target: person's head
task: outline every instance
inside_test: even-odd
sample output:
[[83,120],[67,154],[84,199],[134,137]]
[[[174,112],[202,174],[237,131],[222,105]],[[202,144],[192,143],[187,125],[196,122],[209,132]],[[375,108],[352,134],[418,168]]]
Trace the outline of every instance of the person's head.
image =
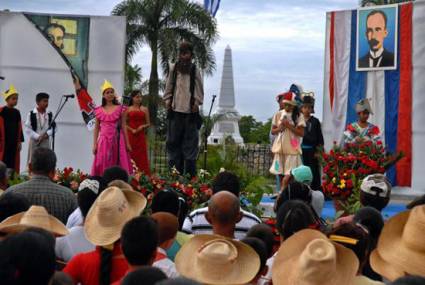
[[296,95],[296,94],[290,91],[289,91],[282,94],[282,99],[283,108],[286,112],[291,113],[297,108]]
[[112,84],[108,80],[104,80],[104,81],[101,87],[102,99],[102,106],[113,104],[114,105],[119,105],[118,101],[117,100],[115,89]]
[[8,184],[7,166],[6,165],[4,162],[0,161],[0,189],[5,190],[7,188]]
[[184,41],[180,43],[179,50],[179,60],[186,62],[191,60],[193,56],[193,48],[192,44],[186,41]]
[[12,108],[16,106],[18,102],[18,92],[14,86],[12,85],[11,84],[8,90],[7,90],[2,94],[7,106],[10,108]]
[[148,285],[154,285],[163,280],[166,280],[167,278],[166,274],[161,270],[158,268],[150,266],[144,266],[140,268],[127,274],[123,279],[121,283],[121,285],[137,285],[141,284]]
[[48,148],[39,147],[34,149],[32,153],[31,161],[29,167],[30,172],[36,175],[41,175],[48,176],[52,179],[54,177],[57,159],[54,151]]
[[256,276],[251,282],[251,283],[256,284],[258,279],[263,275],[267,273],[268,268],[266,264],[268,257],[268,253],[266,245],[261,239],[254,237],[246,237],[240,241],[250,246],[258,255],[260,259],[260,267],[258,272]]
[[274,239],[274,235],[271,227],[265,224],[258,224],[253,226],[249,229],[249,230],[246,235],[246,237],[251,237],[258,238],[263,241],[267,248],[267,252],[269,258],[273,255],[273,246],[275,241]]
[[152,213],[151,218],[156,221],[158,225],[159,241],[159,246],[164,249],[168,249],[173,243],[177,233],[179,226],[177,217],[175,215],[165,212],[157,212],[153,214]]
[[329,239],[335,242],[340,244],[345,247],[351,249],[356,255],[359,261],[359,272],[361,272],[364,265],[367,261],[369,256],[369,250],[370,238],[367,229],[362,226],[358,224],[350,223],[346,223],[337,227],[331,231],[328,235]]
[[425,277],[421,276],[417,276],[411,275],[410,276],[406,276],[399,278],[393,282],[388,285],[424,285],[425,283]]
[[312,92],[308,93],[303,93],[301,109],[301,111],[304,116],[304,117],[309,118],[314,111],[314,102],[315,104],[314,93]]
[[77,195],[77,202],[83,217],[85,218],[87,214],[94,202],[98,196],[105,188],[102,177],[98,177],[94,176],[95,177],[90,177],[84,180],[80,183]]
[[151,203],[151,207],[152,213],[161,212],[167,212],[172,214],[176,216],[178,216],[179,210],[179,198],[177,194],[173,191],[171,190],[162,190],[164,191],[159,191],[153,198]]
[[217,174],[212,183],[212,190],[213,194],[217,193],[224,190],[232,193],[236,196],[239,197],[240,191],[240,183],[239,179],[235,174],[228,171],[224,171]]
[[311,184],[313,179],[313,175],[310,167],[305,165],[301,165],[297,167],[292,169],[291,169],[290,173],[294,180],[300,183],[306,184],[309,185]]
[[285,106],[285,104],[283,100],[284,98],[284,94],[286,93],[282,93],[276,96],[276,101],[278,102],[279,106],[279,110],[283,110]]
[[132,90],[130,94],[131,101],[130,102],[130,106],[134,105],[136,106],[140,106],[142,103],[142,94],[140,90]]
[[303,229],[314,227],[316,223],[313,213],[311,209],[305,202],[298,200],[291,200],[285,202],[279,208],[276,215],[276,225],[277,229],[283,240],[287,239],[295,233]]
[[391,191],[391,184],[385,176],[384,174],[377,173],[379,174],[374,174],[370,175],[363,179],[360,189],[361,189],[360,194],[360,201],[363,206],[369,206],[374,208],[380,211],[388,205],[390,199]]
[[213,227],[213,231],[215,234],[219,234],[233,238],[235,226],[242,218],[242,214],[240,210],[240,203],[238,198],[233,193],[226,191],[220,191],[212,196],[209,202],[208,207],[208,211],[205,215],[206,219]]
[[36,100],[37,108],[42,111],[44,111],[48,108],[49,100],[49,94],[42,92],[43,93],[38,93],[36,96]]
[[366,36],[371,50],[375,52],[382,48],[384,44],[384,39],[388,36],[387,25],[387,16],[383,11],[379,10],[373,10],[367,15],[366,24]]
[[12,235],[0,243],[0,279],[2,284],[17,285],[31,284],[34,285],[48,285],[55,271],[55,250],[50,241],[42,234],[32,231],[24,231],[24,232]]
[[358,121],[362,123],[367,123],[370,114],[373,114],[372,111],[371,105],[370,104],[369,99],[365,98],[360,100],[356,103],[355,110],[358,115]]
[[285,188],[279,195],[276,202],[276,210],[278,210],[282,204],[283,205],[286,201],[293,200],[300,200],[304,202],[308,205],[311,205],[312,199],[312,195],[311,191],[312,191],[307,185],[299,182],[293,181],[288,184]]
[[354,216],[353,221],[355,224],[360,224],[368,229],[370,237],[377,242],[378,239],[381,233],[382,229],[384,225],[384,220],[380,212],[374,208],[372,207],[362,207],[361,209],[356,212]]
[[60,49],[63,49],[64,47],[64,41],[65,31],[65,27],[61,25],[56,23],[51,23],[46,29],[47,36],[48,36],[50,41],[57,47]]
[[29,201],[23,194],[19,193],[12,192],[8,192],[0,196],[0,222],[1,222],[7,218],[16,214],[27,211],[28,210],[30,206],[30,202]]
[[121,245],[123,253],[130,265],[135,266],[151,265],[153,263],[159,243],[159,235],[157,223],[151,217],[140,216],[133,219],[126,223],[121,234]]
[[102,176],[103,178],[104,183],[107,185],[111,182],[115,180],[121,180],[125,182],[128,182],[129,178],[129,176],[126,170],[118,166],[113,166],[104,170],[104,172]]
[[365,110],[358,113],[358,118],[361,123],[366,123],[368,121],[370,114],[371,113],[367,110]]

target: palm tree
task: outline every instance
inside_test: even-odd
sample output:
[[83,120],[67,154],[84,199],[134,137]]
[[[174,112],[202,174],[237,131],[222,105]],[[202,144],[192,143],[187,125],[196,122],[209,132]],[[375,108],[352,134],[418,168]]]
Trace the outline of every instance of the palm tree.
[[134,66],[128,63],[126,63],[125,78],[125,94],[129,94],[132,91],[136,89],[141,89],[142,85],[142,72],[141,67],[136,64]]
[[177,48],[180,41],[186,40],[192,43],[194,47],[194,60],[198,67],[204,71],[207,75],[211,75],[215,68],[215,57],[211,47],[218,37],[216,22],[213,17],[198,4],[189,2],[188,0],[126,0],[116,5],[112,12],[113,15],[121,15],[127,17],[127,30],[126,59],[128,63],[133,56],[143,44],[147,44],[150,48],[152,53],[151,66],[151,71],[149,81],[149,95],[148,104],[153,123],[155,122],[159,92],[158,83],[158,59],[160,59],[161,65],[165,73],[168,74],[169,64],[170,61],[175,61],[177,57]]

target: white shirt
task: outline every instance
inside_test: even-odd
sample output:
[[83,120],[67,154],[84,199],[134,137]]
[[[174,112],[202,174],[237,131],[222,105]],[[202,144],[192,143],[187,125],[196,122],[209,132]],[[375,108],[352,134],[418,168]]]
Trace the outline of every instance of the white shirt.
[[[182,229],[183,232],[196,235],[201,234],[212,234],[213,232],[211,223],[210,225],[204,216],[208,211],[208,207],[203,207],[205,208],[200,208],[191,212],[184,222]],[[240,222],[237,223],[235,229],[235,239],[240,240],[244,238],[251,227],[258,224],[262,222],[258,217],[253,214],[241,209],[243,216]]]
[[370,52],[369,63],[369,67],[374,67],[373,59],[378,58],[379,58],[377,65],[378,68],[381,64],[382,58],[381,56],[384,50],[384,49],[382,46],[378,51],[374,52],[371,49]]
[[48,129],[49,125],[48,118],[48,111],[41,113],[38,112],[37,108],[35,108],[31,111],[36,114],[37,122],[37,129],[38,130],[34,131],[31,125],[31,112],[28,113],[25,123],[25,134],[29,137],[34,140],[36,140],[40,137],[40,133],[41,134],[47,130],[47,132],[46,132],[49,137],[53,135],[53,131],[52,129],[46,130]]
[[83,226],[77,226],[70,229],[68,235],[56,239],[55,251],[58,258],[67,262],[74,256],[80,253],[92,251],[95,249],[95,246],[86,239]]
[[66,226],[68,229],[72,228],[76,226],[83,226],[84,222],[84,220],[81,211],[79,207],[77,207],[68,218],[66,225]]
[[[175,278],[179,277],[179,274],[176,269],[175,265],[170,259],[166,257],[167,258],[162,259],[158,261],[154,262],[152,266],[156,267],[160,269],[166,274],[168,278]],[[167,254],[165,250],[159,247],[158,247],[157,251],[162,254],[166,256],[167,256]]]

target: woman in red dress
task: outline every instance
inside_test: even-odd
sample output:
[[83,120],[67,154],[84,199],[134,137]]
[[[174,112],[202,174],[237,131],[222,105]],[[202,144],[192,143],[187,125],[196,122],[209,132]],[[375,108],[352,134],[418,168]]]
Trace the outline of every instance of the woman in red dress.
[[136,90],[137,91],[132,91],[130,95],[131,99],[131,103],[128,109],[127,114],[127,127],[129,140],[132,150],[130,154],[132,159],[136,164],[137,168],[146,175],[150,175],[149,161],[148,159],[147,144],[145,135],[145,131],[150,125],[149,113],[148,108],[142,106],[142,95],[140,91]]

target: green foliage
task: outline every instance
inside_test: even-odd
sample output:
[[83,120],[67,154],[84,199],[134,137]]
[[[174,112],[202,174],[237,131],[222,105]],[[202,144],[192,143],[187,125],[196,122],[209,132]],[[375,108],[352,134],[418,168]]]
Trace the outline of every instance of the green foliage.
[[269,135],[271,127],[271,118],[265,123],[260,121],[256,121],[253,116],[249,115],[250,116],[242,116],[239,122],[239,127],[240,133],[245,143],[269,143]]
[[125,83],[124,92],[125,94],[129,94],[134,90],[139,90],[141,89],[142,79],[142,72],[141,67],[137,65],[137,64],[133,66],[133,65],[126,63],[125,70]]

